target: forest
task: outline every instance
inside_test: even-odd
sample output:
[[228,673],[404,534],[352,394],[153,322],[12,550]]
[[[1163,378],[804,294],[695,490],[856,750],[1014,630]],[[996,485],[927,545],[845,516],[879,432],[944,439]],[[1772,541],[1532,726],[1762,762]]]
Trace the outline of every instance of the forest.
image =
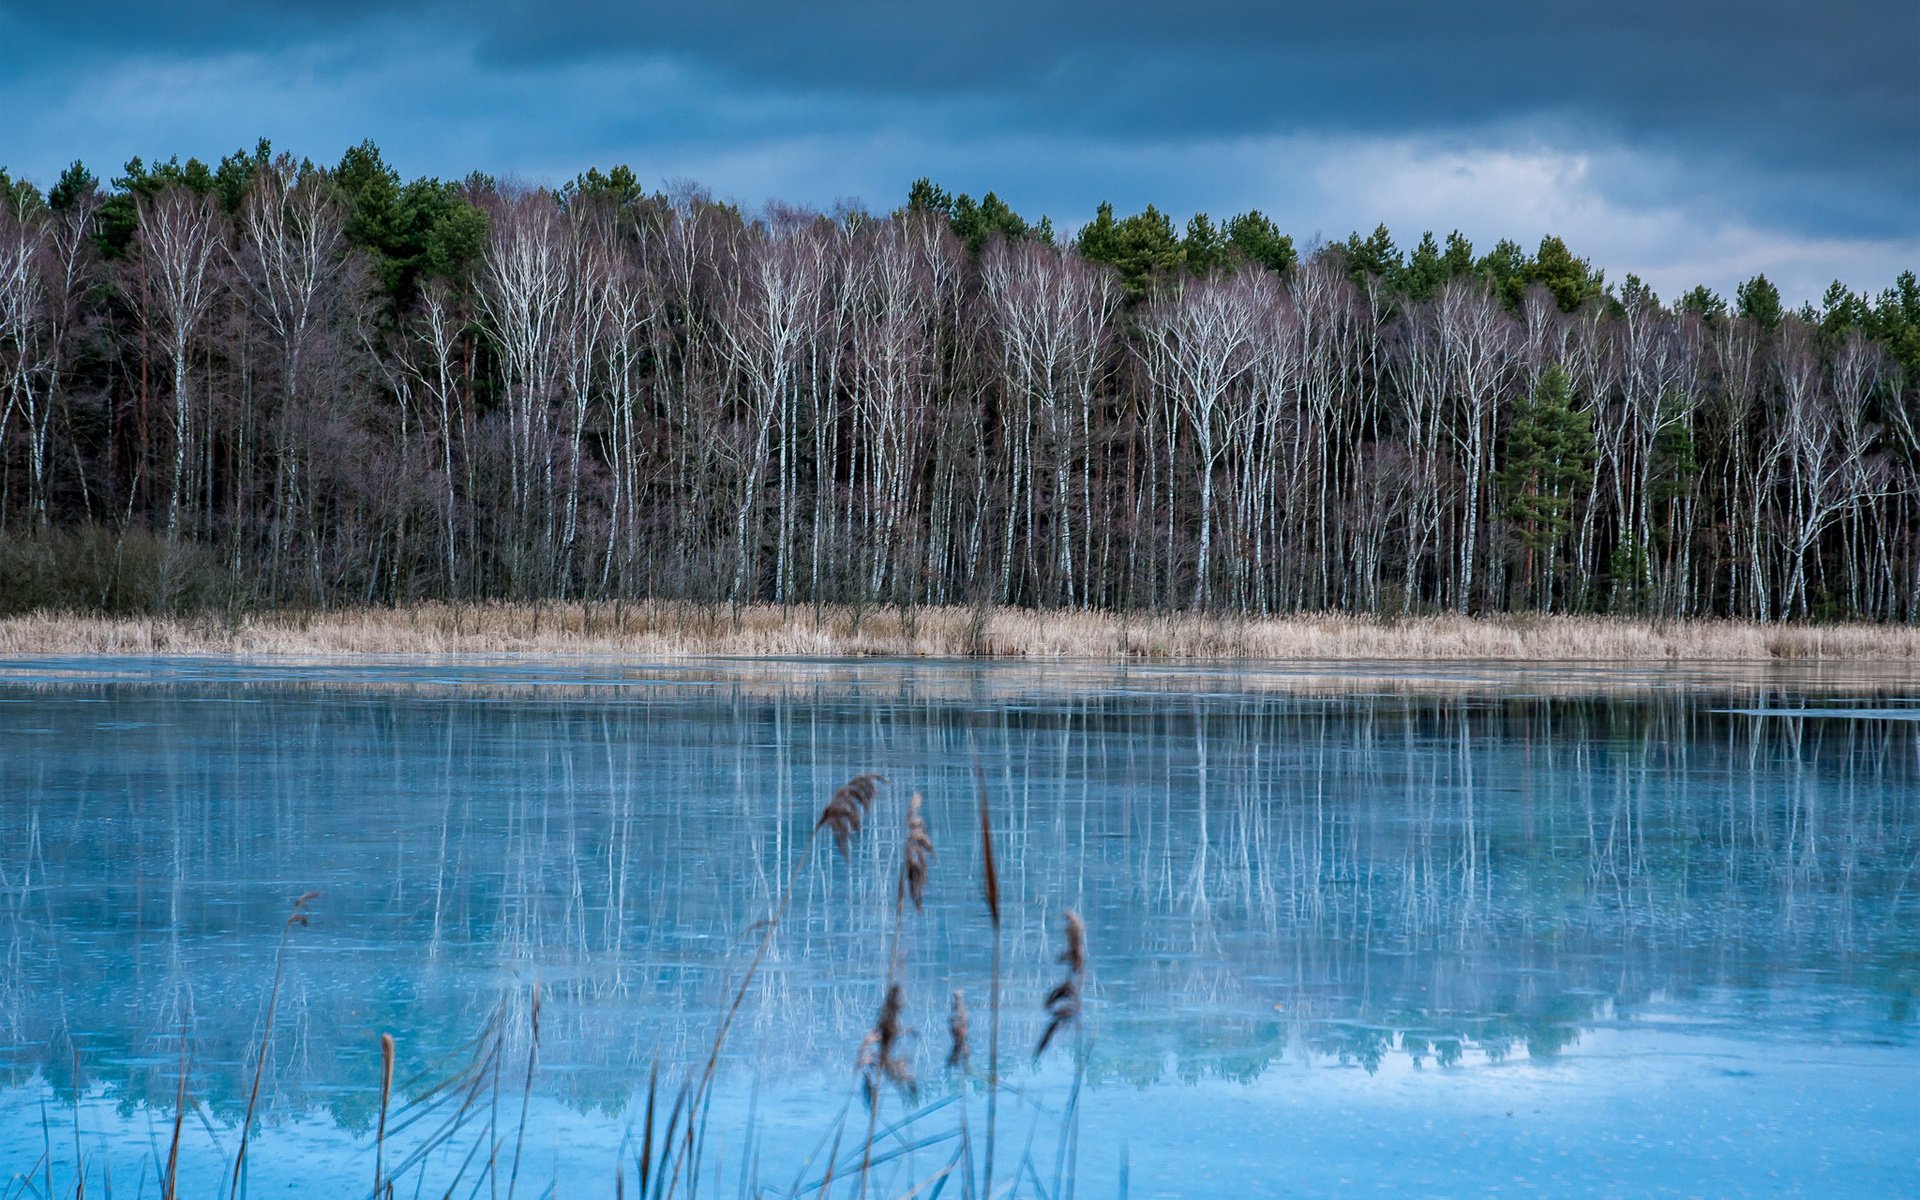
[[589,171],[557,189],[489,178],[405,180],[366,142],[329,167],[277,153],[265,142],[215,163],[133,160],[105,185],[78,162],[45,190],[0,172],[0,611],[171,612],[403,605],[420,602],[671,599],[714,605],[981,606],[1263,614],[1586,613],[1920,622],[1920,284],[1909,269],[1877,296],[1834,287],[1796,311],[1762,274],[1724,298],[1702,287],[1664,301],[1633,275],[1613,283],[1556,237],[1480,251],[1458,232],[1401,249],[1387,229],[1301,247],[1260,212],[1176,224],[1156,208],[1121,217],[1108,205],[1070,237],[1005,205],[916,182],[897,211],[743,210],[688,185],[650,192],[627,167]]

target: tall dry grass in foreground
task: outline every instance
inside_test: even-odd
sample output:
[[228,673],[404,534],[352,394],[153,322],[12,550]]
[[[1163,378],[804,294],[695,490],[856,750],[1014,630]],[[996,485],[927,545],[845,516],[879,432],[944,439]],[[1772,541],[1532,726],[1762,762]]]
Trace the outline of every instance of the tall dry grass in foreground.
[[637,604],[419,605],[405,608],[269,613],[230,619],[205,616],[114,618],[42,613],[0,619],[0,655],[175,654],[312,657],[359,655],[573,655],[653,659],[707,656],[1082,658],[1116,660],[1466,660],[1638,662],[1816,660],[1920,660],[1920,627],[1867,624],[1814,625],[1575,616],[1471,617],[1451,615],[1390,619],[1321,615],[1245,619],[1193,613],[1141,615],[1098,611],[944,608],[862,610],[756,605],[733,609],[652,602]]

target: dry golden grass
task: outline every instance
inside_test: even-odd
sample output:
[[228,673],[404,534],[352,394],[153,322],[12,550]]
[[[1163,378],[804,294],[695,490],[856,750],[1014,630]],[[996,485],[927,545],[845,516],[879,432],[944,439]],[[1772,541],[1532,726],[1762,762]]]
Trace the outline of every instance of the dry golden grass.
[[1386,621],[1333,614],[1245,620],[1194,614],[1143,615],[1006,608],[983,613],[964,608],[825,610],[758,605],[728,610],[656,602],[619,606],[601,604],[456,606],[436,603],[393,609],[268,613],[229,622],[216,618],[103,618],[44,613],[0,619],[0,654],[15,656],[110,654],[231,654],[243,656],[462,655],[600,656],[651,659],[709,656],[796,657],[959,657],[1184,660],[1482,660],[1528,662],[1605,662],[1920,661],[1920,627],[1869,624],[1786,625],[1736,621],[1665,621],[1603,617],[1426,617]]

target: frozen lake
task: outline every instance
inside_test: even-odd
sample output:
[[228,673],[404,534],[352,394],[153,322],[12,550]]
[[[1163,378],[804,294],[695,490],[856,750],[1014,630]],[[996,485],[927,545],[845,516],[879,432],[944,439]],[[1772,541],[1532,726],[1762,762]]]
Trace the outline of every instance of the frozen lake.
[[[284,972],[242,1194],[350,1198],[372,1190],[382,1032],[396,1041],[397,1195],[505,1195],[516,1155],[518,1195],[614,1195],[616,1170],[632,1192],[650,1068],[660,1067],[662,1123],[675,1085],[702,1066],[721,1011],[823,802],[851,774],[890,776],[848,861],[816,844],[719,1068],[702,1150],[702,1192],[784,1195],[812,1185],[866,1135],[854,1061],[885,989],[905,803],[919,791],[936,849],[924,911],[900,926],[909,1056],[927,1113],[893,1134],[907,1101],[884,1096],[878,1194],[900,1196],[982,1138],[991,938],[980,883],[975,766],[993,802],[1005,916],[998,1185],[1052,1195],[1063,1131],[1075,1126],[1080,1196],[1507,1194],[1872,1196],[1910,1194],[1920,1167],[1920,680],[1870,667],[1700,670],[1387,664],[1329,669],[852,662],[258,664],[219,660],[49,659],[0,665],[0,1198],[72,1191],[83,1158],[89,1192],[157,1195],[186,1062],[182,1196],[226,1195],[289,905],[311,890],[310,924],[287,930]],[[1082,1034],[1034,1060],[1067,908],[1086,917],[1090,963]],[[474,1116],[406,1164],[453,1110],[430,1086],[468,1066]],[[946,1067],[948,997],[960,988],[973,1012],[971,1072]],[[541,996],[537,1058],[527,1036],[534,985]],[[1076,1052],[1086,1077],[1071,1123]]]

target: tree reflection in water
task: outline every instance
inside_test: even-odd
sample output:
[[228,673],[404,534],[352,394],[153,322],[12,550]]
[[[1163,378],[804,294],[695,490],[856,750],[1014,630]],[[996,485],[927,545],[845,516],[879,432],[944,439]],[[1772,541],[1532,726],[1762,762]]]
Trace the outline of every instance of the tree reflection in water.
[[[169,1111],[184,1028],[198,1097],[222,1120],[239,1113],[287,899],[317,889],[313,928],[295,932],[262,1104],[271,1121],[320,1112],[344,1130],[367,1131],[377,1108],[377,1034],[396,1037],[401,1077],[456,1058],[497,1005],[543,988],[540,1093],[582,1112],[625,1112],[652,1061],[697,1063],[725,988],[822,800],[847,775],[871,768],[922,794],[939,853],[905,973],[911,1024],[936,1030],[955,987],[978,996],[989,965],[972,822],[974,763],[985,769],[1001,840],[1010,1047],[1034,1044],[1065,907],[1085,913],[1092,939],[1090,1084],[1254,1080],[1280,1063],[1445,1070],[1565,1052],[1586,1030],[1664,1006],[1760,1040],[1797,1027],[1907,1037],[1920,984],[1920,923],[1913,920],[1920,845],[1920,722],[1720,712],[1821,702],[1819,686],[1781,678],[1552,697],[1501,682],[1412,691],[1376,681],[1251,683],[1229,673],[1076,669],[1062,687],[1043,673],[988,666],[756,666],[630,672],[584,683],[473,671],[436,683],[431,673],[228,671],[212,679],[11,682],[0,694],[1,1080],[69,1096],[76,1083]],[[886,805],[846,862],[821,847],[741,1018],[727,1068],[790,1082],[822,1081],[837,1108],[884,977],[900,808]],[[937,1090],[945,1048],[929,1035],[913,1046],[915,1074]]]

